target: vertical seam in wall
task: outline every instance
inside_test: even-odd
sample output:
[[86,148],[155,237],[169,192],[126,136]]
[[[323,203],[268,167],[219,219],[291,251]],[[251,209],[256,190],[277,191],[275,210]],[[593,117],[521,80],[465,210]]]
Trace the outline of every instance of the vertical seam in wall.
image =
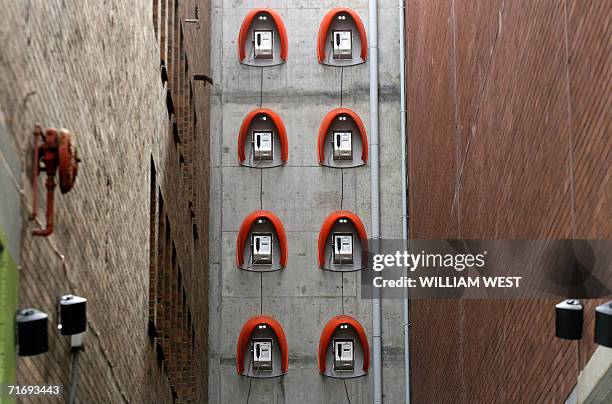
[[451,9],[451,14],[453,37],[453,53],[452,57],[453,63],[453,92],[454,114],[455,153],[455,191],[456,195],[451,207],[451,221],[456,204],[457,226],[457,237],[461,239],[461,229],[460,206],[459,173],[460,149],[460,137],[458,129],[458,99],[457,88],[458,84],[457,75],[457,49],[456,45],[457,39],[457,33],[455,9],[455,0],[452,0]]
[[574,169],[573,142],[572,134],[573,130],[572,111],[571,98],[570,70],[570,64],[571,60],[569,46],[568,17],[567,0],[564,0],[563,6],[564,8],[564,24],[565,56],[566,77],[567,107],[568,139],[569,159],[568,163],[569,167],[571,215],[572,225],[572,237],[576,239],[577,231],[576,227],[575,196]]

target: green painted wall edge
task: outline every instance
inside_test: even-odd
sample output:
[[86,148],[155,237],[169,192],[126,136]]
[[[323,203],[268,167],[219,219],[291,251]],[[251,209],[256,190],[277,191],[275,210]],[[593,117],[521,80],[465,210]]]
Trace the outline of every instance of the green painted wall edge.
[[16,356],[15,329],[15,314],[17,310],[18,300],[18,269],[15,260],[12,259],[6,246],[6,239],[0,227],[0,404],[4,404],[15,403],[15,397],[6,397],[6,386],[15,383]]

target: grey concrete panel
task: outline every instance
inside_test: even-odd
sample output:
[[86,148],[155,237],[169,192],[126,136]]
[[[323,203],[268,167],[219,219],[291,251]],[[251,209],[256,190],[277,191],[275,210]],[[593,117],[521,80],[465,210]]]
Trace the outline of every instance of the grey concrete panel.
[[[380,163],[380,167],[389,167],[393,168],[392,175],[398,178],[401,176],[401,149],[399,124],[399,98],[397,102],[386,102],[380,104],[379,142],[380,148],[380,153],[379,157]],[[399,97],[399,92],[396,96]]]
[[[219,45],[225,41],[225,34],[222,28],[223,10],[220,6],[223,0],[213,0],[220,5],[217,7],[213,6],[211,10],[211,57],[213,61],[218,61],[222,60],[224,47]],[[210,65],[213,81],[216,85],[212,86],[212,94],[220,94],[222,91],[222,87],[217,84],[222,82],[223,72],[223,65],[219,63],[211,63]],[[215,122],[211,119],[211,125]],[[237,56],[237,50],[234,54]],[[212,118],[212,109],[211,111],[211,117]]]
[[221,164],[221,151],[223,136],[223,125],[224,121],[222,118],[223,107],[221,95],[217,94],[211,96],[211,101],[210,112],[211,116],[210,129],[210,155],[211,167],[219,167]]
[[354,188],[348,186],[350,178],[353,174],[352,170],[345,173],[345,181],[344,198],[342,198],[342,171],[318,166],[316,167],[288,167],[271,169],[264,172],[263,182],[264,186],[264,207],[277,213],[283,221],[286,230],[290,232],[297,231],[303,231],[318,232],[324,220],[331,212],[340,209],[342,199],[347,202],[345,209],[351,209],[350,201],[354,198]]
[[221,379],[222,375],[220,361],[219,357],[208,357],[208,404],[221,404],[221,389],[223,384]]
[[[260,209],[260,170],[238,167],[228,167],[222,169],[223,175],[222,204],[222,229],[225,231],[237,231],[246,216],[252,212]],[[266,209],[274,211],[284,224],[285,217],[272,209]]]
[[[219,286],[220,280],[220,264],[210,264],[209,267],[209,324],[219,324],[221,321],[221,291]],[[213,326],[208,328],[209,337],[208,342],[209,356],[215,357],[219,357],[220,353],[219,332],[219,328]]]
[[402,212],[401,205],[401,176],[397,167],[381,167],[380,172],[381,176],[380,180],[381,198],[380,196],[381,212],[385,212],[381,216],[381,237],[389,239],[400,239],[402,234],[401,219]]
[[222,283],[223,287],[221,292],[224,297],[231,296],[259,298],[260,294],[259,291],[260,287],[259,283],[260,274],[241,270],[236,266],[236,246],[237,232],[224,232],[222,236],[223,242],[223,255],[222,266],[223,270],[222,277]]
[[[318,371],[311,371],[307,369],[295,369],[295,371],[287,375],[286,380],[286,395],[287,403],[322,403],[326,402],[341,403],[348,402],[344,386],[342,380],[327,378],[318,374]],[[345,380],[351,403],[367,403],[371,402],[370,384],[368,375],[360,378]]]
[[403,304],[401,300],[396,298],[392,299],[385,299],[383,294],[383,305],[382,328],[384,337],[383,340],[383,349],[392,349],[395,355],[399,355],[397,359],[403,360]]
[[361,218],[369,235],[371,232],[371,177],[371,169],[369,165],[361,168],[356,174],[355,194],[356,198],[355,213]]
[[[235,359],[238,338],[241,330],[247,320],[256,315],[260,315],[260,299],[247,297],[237,298],[232,298],[224,297],[221,309],[221,316],[222,320],[219,325],[221,329],[220,335],[221,357],[226,358],[230,357]],[[268,313],[264,313],[276,318],[275,312]],[[281,325],[284,326],[281,321]]]
[[405,398],[404,393],[404,361],[391,360],[385,357],[384,351],[383,353],[383,381],[384,403],[403,403]]
[[[380,3],[386,6],[392,5],[389,7],[384,7],[379,10],[379,35],[378,39],[379,43],[379,87],[386,88],[390,87],[396,89],[399,95],[399,83],[400,79],[399,60],[399,29],[397,1],[394,8],[392,2],[385,1]],[[388,29],[381,29],[380,22],[389,23]],[[399,99],[397,103],[399,106]]]
[[210,172],[210,199],[209,216],[210,220],[209,235],[209,263],[220,263],[221,257],[220,253],[221,241],[220,239],[221,235],[222,208],[222,192],[221,194],[222,186],[221,180],[222,170],[219,168],[215,168],[213,167]]

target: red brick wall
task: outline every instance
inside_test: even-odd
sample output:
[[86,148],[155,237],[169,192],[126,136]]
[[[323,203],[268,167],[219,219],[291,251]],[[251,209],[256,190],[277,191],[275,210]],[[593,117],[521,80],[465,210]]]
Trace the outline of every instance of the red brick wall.
[[[455,0],[445,1],[408,0],[407,6],[410,220],[411,238],[611,238],[612,230],[611,154],[612,60],[610,14],[604,2],[564,1]],[[412,306],[413,399],[417,403],[448,402],[488,403],[493,402],[563,402],[575,384],[579,361],[582,369],[595,348],[592,333],[595,301],[586,302],[584,335],[578,356],[577,344],[554,339],[554,301],[413,301]]]
[[[65,196],[56,192],[55,232],[47,239],[29,236],[36,225],[32,222],[24,229],[20,276],[19,306],[36,307],[50,314],[50,346],[47,354],[17,360],[17,379],[19,384],[61,384],[67,395],[69,363],[68,339],[60,337],[54,328],[56,299],[62,294],[75,293],[88,298],[88,328],[85,351],[80,356],[77,401],[90,403],[149,402],[172,402],[173,389],[182,402],[204,402],[207,395],[207,344],[208,324],[207,273],[209,84],[191,81],[192,74],[209,74],[210,4],[208,0],[180,0],[167,35],[165,54],[173,59],[172,82],[162,83],[160,71],[160,35],[153,22],[162,28],[161,8],[168,0],[140,2],[109,1],[78,4],[63,1],[35,2],[0,1],[4,19],[0,35],[3,45],[0,54],[0,106],[21,159],[24,190],[22,213],[25,224],[30,211],[31,192],[30,171],[34,123],[67,128],[74,134],[82,161],[75,189]],[[151,210],[151,166],[155,167],[154,193],[164,197],[165,215],[171,229],[168,237],[177,249],[168,291],[165,308],[171,316],[171,355],[160,356],[149,335],[149,275],[157,264],[150,239],[157,238],[157,221]],[[200,27],[181,23],[186,18],[193,18],[196,4],[199,8]],[[176,113],[169,117],[166,105],[166,91],[170,91]],[[173,134],[172,121],[177,123],[178,138]],[[44,196],[38,210],[43,212]],[[66,402],[66,395],[55,402]]]

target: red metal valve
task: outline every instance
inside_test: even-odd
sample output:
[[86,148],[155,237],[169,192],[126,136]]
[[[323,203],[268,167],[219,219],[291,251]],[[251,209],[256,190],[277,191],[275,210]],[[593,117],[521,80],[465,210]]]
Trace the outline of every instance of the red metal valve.
[[[32,218],[35,219],[37,215],[37,206],[38,180],[39,172],[41,168],[47,172],[47,178],[45,184],[47,191],[47,202],[46,219],[47,223],[45,229],[37,229],[33,231],[33,236],[49,236],[53,231],[54,191],[56,185],[55,180],[56,171],[59,171],[60,189],[62,193],[67,193],[73,188],[76,178],[79,160],[77,156],[76,148],[72,142],[70,133],[66,130],[62,128],[59,132],[53,128],[47,129],[43,135],[42,126],[37,124],[35,128],[33,174],[32,182],[33,184],[33,209]],[[43,138],[43,143],[39,147],[39,139]],[[42,168],[40,163],[41,159],[43,163]]]

